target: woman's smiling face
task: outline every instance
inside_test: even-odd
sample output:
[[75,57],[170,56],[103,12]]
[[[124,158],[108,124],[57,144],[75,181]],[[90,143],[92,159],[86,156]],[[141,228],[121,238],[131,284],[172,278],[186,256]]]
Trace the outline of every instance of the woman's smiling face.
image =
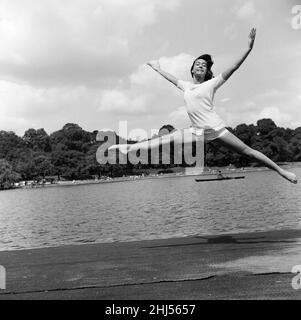
[[193,74],[197,76],[201,76],[205,77],[205,76],[207,72],[207,63],[206,61],[202,59],[199,59],[195,61],[193,68]]

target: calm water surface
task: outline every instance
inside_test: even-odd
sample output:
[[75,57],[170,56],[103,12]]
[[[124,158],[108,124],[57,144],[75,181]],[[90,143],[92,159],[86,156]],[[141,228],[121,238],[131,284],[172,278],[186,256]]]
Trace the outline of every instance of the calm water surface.
[[[187,177],[141,180],[115,183],[34,189],[0,191],[0,250],[5,250],[100,242],[125,241],[166,238],[183,236],[286,229],[301,229],[301,184],[294,185],[287,182],[271,171],[246,173],[246,179],[229,181],[196,183],[193,177]],[[301,178],[301,167],[292,170]]]

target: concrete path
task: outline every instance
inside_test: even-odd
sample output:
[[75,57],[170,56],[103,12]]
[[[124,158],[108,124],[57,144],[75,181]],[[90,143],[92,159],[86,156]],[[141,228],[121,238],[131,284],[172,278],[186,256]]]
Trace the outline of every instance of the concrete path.
[[300,290],[295,290],[292,286],[293,278],[299,275],[291,273],[294,265],[301,265],[301,230],[284,230],[280,231],[201,237],[192,237],[172,239],[103,244],[91,244],[38,249],[0,252],[0,264],[6,268],[6,290],[0,290],[0,299],[156,299],[301,299],[301,279],[295,283],[300,284]]

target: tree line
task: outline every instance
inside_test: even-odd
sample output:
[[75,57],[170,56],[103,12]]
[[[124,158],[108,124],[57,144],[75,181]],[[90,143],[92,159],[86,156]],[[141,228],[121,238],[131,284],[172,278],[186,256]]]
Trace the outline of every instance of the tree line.
[[[44,129],[28,129],[22,138],[11,131],[0,131],[0,188],[7,188],[14,182],[25,180],[39,180],[51,176],[59,180],[63,178],[72,180],[77,179],[88,179],[105,176],[114,177],[145,172],[149,169],[169,169],[175,166],[171,161],[170,165],[162,164],[162,156],[159,164],[154,165],[150,164],[108,164],[100,165],[96,159],[96,153],[102,142],[97,141],[98,130],[91,132],[83,130],[78,124],[67,123],[63,128],[48,135]],[[262,152],[276,162],[294,162],[301,161],[301,127],[293,129],[279,127],[270,119],[261,119],[254,125],[241,124],[234,128],[227,128],[244,142],[253,148]],[[214,142],[206,144],[205,151],[205,166],[227,166],[231,164],[237,167],[244,167],[257,164],[251,163],[249,159],[228,150]],[[175,129],[172,125],[165,125],[160,129],[159,134],[164,130],[171,131]],[[118,143],[135,143],[135,141],[126,141],[121,137],[117,136]],[[171,145],[171,155],[174,149]],[[181,166],[186,166],[185,161]]]

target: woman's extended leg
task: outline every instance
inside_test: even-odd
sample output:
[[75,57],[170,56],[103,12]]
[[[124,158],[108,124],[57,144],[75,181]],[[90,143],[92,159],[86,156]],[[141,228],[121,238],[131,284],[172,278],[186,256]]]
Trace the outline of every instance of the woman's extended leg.
[[140,150],[146,150],[150,149],[157,148],[161,145],[168,144],[172,141],[176,144],[179,144],[183,142],[187,143],[191,142],[194,138],[194,135],[183,135],[183,131],[181,130],[175,130],[175,131],[157,138],[156,138],[149,140],[138,142],[134,144],[123,144],[110,146],[108,150],[110,151],[114,150],[118,150],[123,153],[126,154],[129,152],[134,152]]
[[295,174],[285,170],[281,168],[269,158],[260,152],[251,148],[245,144],[238,138],[230,132],[228,132],[216,139],[217,142],[233,151],[251,158],[260,162],[269,168],[275,171],[283,177],[289,181],[293,183],[297,183],[297,178]]

